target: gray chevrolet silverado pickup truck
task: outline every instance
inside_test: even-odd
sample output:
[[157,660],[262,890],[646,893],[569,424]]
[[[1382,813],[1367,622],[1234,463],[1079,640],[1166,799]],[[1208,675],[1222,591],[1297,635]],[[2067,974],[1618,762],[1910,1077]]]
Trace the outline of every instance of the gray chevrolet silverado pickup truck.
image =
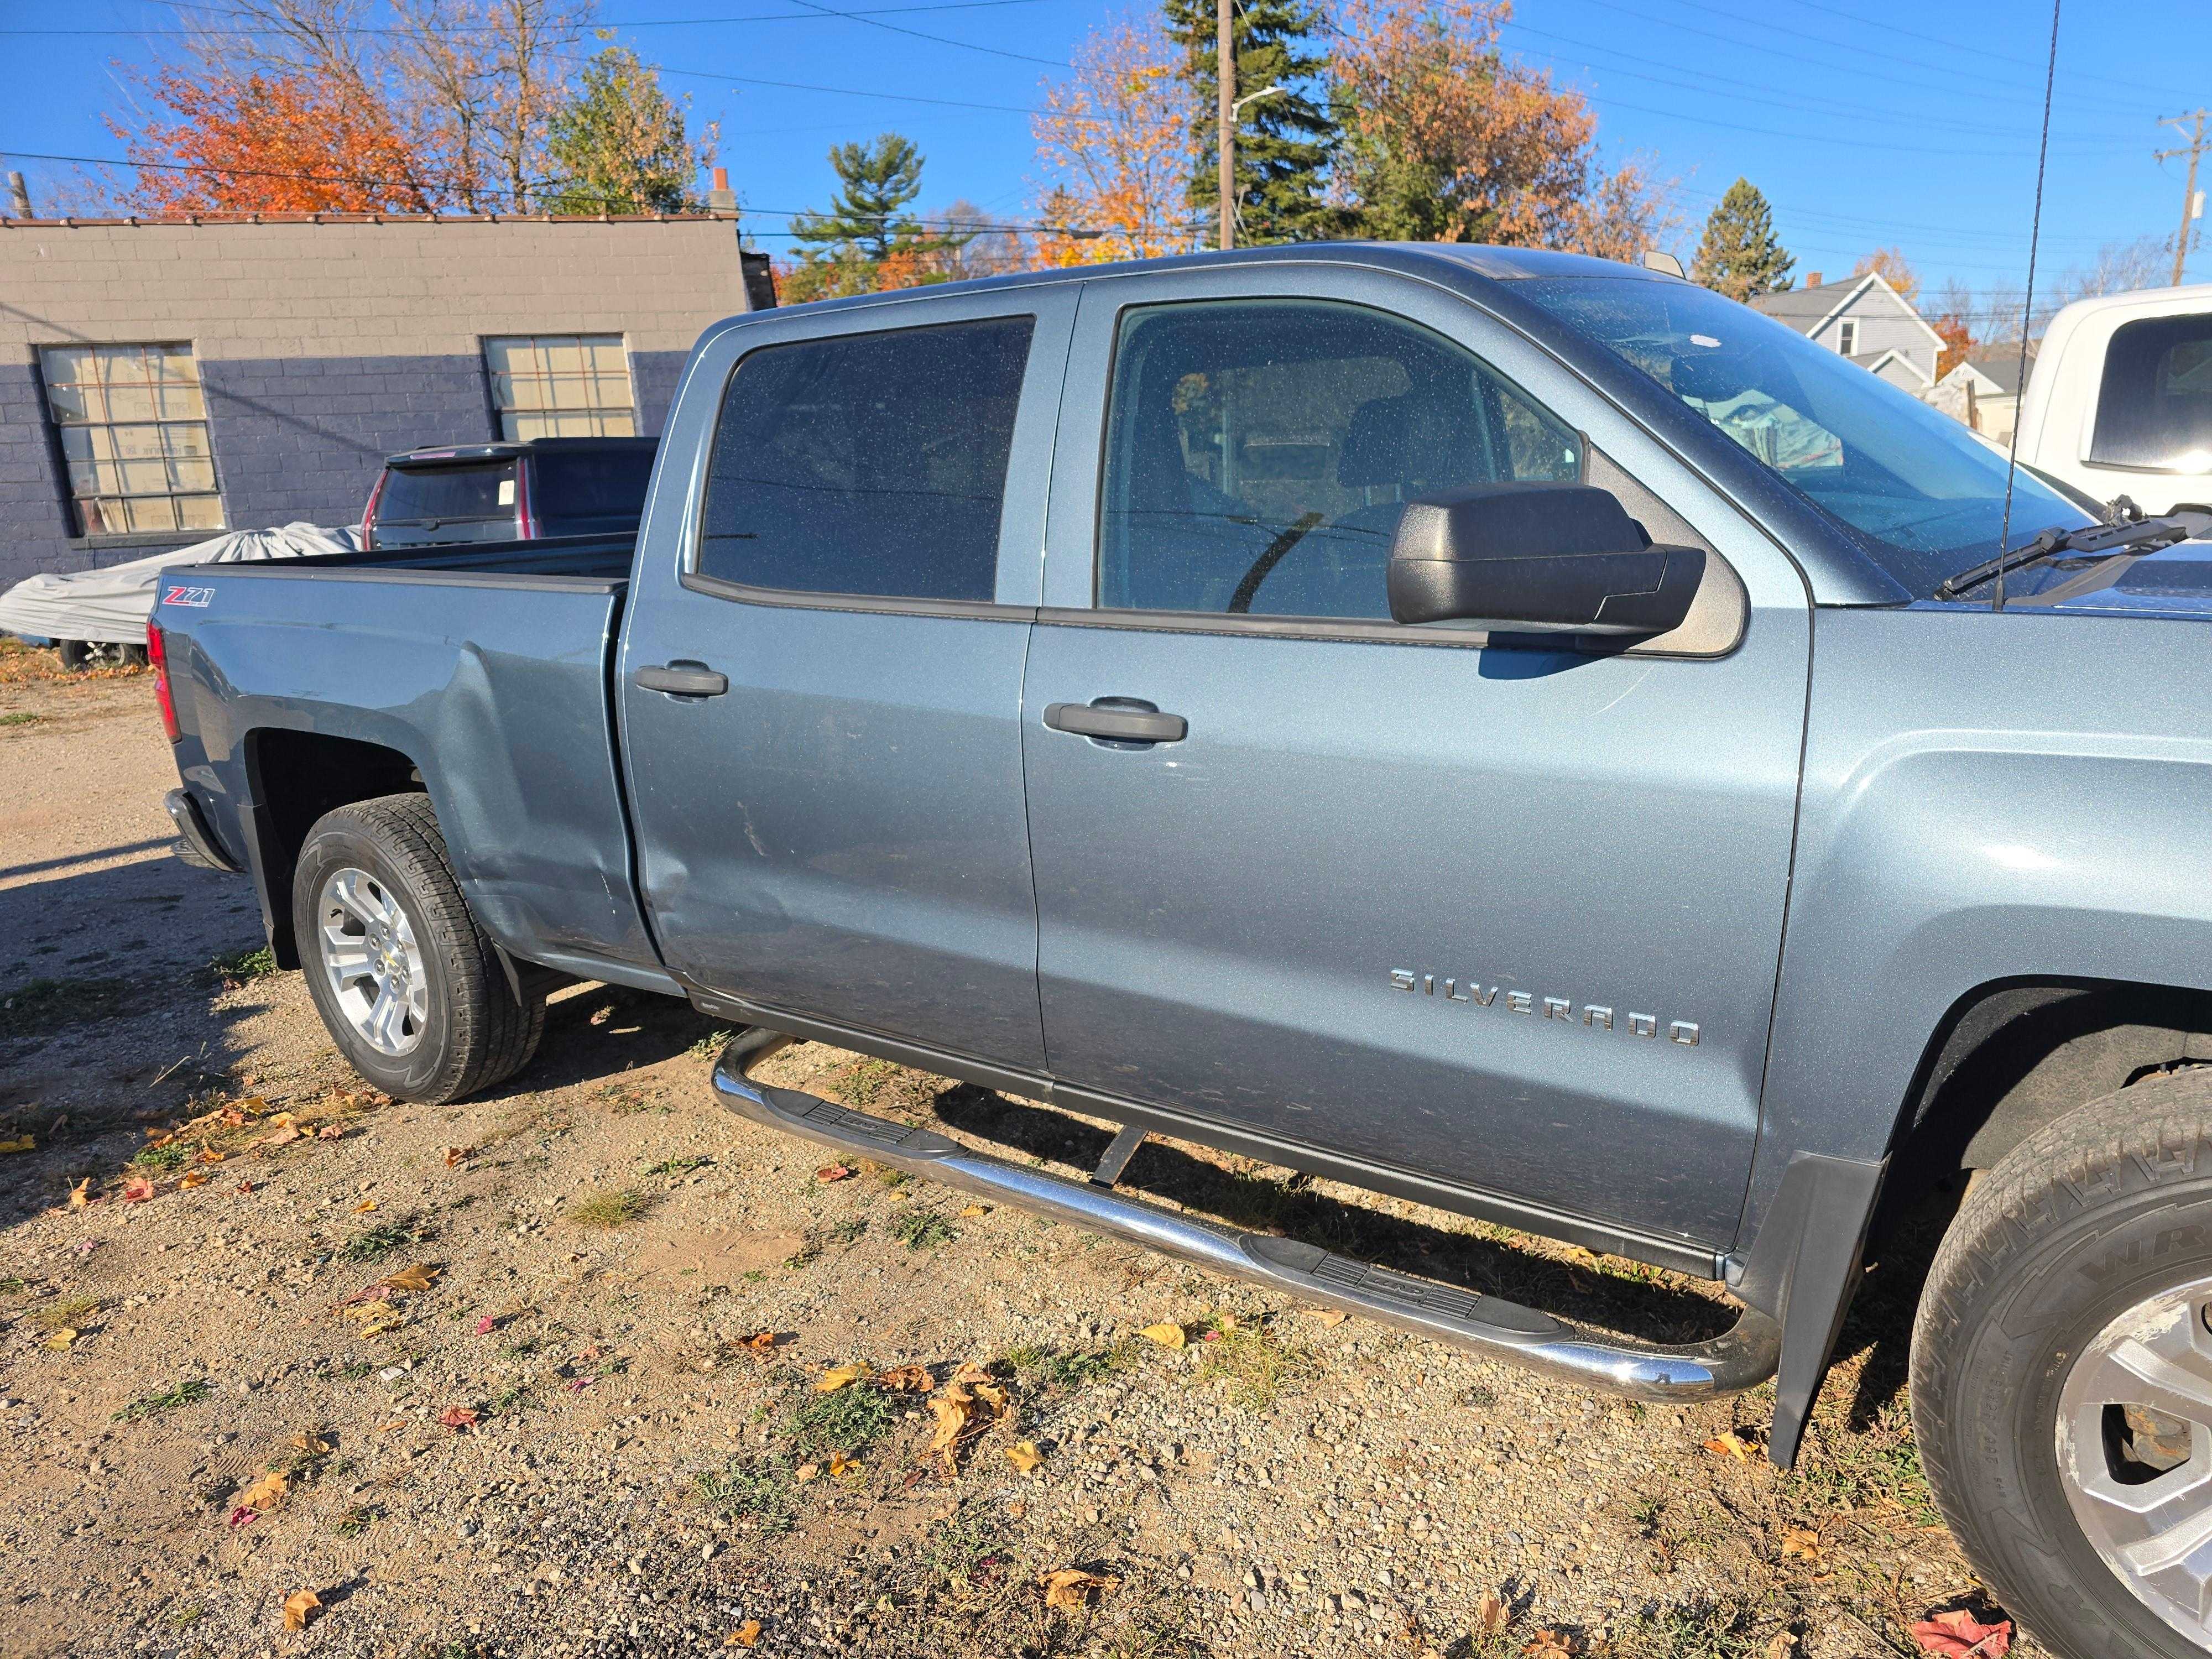
[[[684,371],[636,535],[170,572],[150,635],[183,786],[168,802],[191,859],[251,874],[278,963],[302,969],[332,1037],[364,1077],[407,1099],[447,1102],[526,1066],[563,976],[660,992],[744,1027],[714,1072],[716,1098],[747,1117],[1550,1374],[1653,1399],[1776,1387],[1771,1455],[1791,1462],[1856,1279],[1904,1202],[1961,1189],[1920,1307],[1911,1384],[1922,1455],[1947,1516],[1991,1586],[2054,1647],[2077,1656],[2212,1651],[2212,580],[2187,521],[2090,512],[1861,368],[1748,310],[1661,273],[1535,252],[1338,244],[1012,277],[742,316],[708,330]],[[1146,1134],[1165,1134],[1721,1282],[1742,1309],[1724,1336],[1668,1348],[1149,1201],[1120,1178]],[[792,1040],[822,1040],[1126,1126],[1087,1182],[751,1079],[758,1060]]]

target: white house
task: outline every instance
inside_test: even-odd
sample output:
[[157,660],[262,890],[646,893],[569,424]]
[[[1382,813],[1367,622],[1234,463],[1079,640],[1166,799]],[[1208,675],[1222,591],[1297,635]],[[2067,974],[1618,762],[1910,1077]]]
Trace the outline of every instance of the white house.
[[1960,362],[1931,387],[1925,400],[1998,443],[2008,442],[2014,429],[2020,392],[2020,357],[2016,348],[1969,357]]
[[1759,295],[1749,301],[1754,308],[1796,329],[1917,397],[1924,397],[1936,383],[1938,356],[1944,345],[1941,337],[1882,276],[1871,272],[1826,286],[1817,272],[1808,274],[1802,287]]

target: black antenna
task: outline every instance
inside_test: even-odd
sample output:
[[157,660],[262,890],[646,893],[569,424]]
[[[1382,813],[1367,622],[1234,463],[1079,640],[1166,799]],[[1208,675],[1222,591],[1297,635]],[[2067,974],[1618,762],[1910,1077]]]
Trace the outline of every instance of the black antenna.
[[[2039,222],[2044,191],[2062,0],[2054,0],[2030,246],[2015,392],[2016,405],[2025,404],[2029,340],[2032,325],[2033,284],[2039,239]],[[2009,523],[2016,470],[2021,410],[2017,408],[2008,452],[2008,467],[1995,580],[1993,610],[2001,612],[2004,607],[2005,561],[2008,556]]]

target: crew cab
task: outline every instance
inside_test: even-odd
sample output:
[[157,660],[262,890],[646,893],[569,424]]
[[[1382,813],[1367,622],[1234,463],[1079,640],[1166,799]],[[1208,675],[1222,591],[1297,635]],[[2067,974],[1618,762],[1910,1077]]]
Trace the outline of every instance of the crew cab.
[[[1553,1375],[1652,1399],[1697,1398],[1775,1381],[1770,1455],[1791,1462],[1861,1269],[1905,1202],[1963,1188],[1920,1311],[1911,1388],[1922,1455],[1944,1511],[1990,1584],[2057,1650],[2207,1653],[2205,1540],[2212,1529],[2212,750],[2203,706],[2212,582],[2195,520],[2094,517],[1941,415],[1757,313],[1662,272],[1528,250],[1333,244],[1024,275],[744,315],[709,328],[689,359],[636,532],[179,572],[151,630],[182,786],[169,799],[190,857],[249,875],[279,964],[301,969],[331,1035],[365,1078],[409,1100],[449,1102],[526,1066],[562,977],[660,992],[744,1028],[713,1072],[714,1098],[745,1117]],[[1158,1133],[1714,1280],[1741,1310],[1724,1335],[1668,1347],[1152,1201],[1123,1182],[1132,1149]],[[890,1121],[755,1079],[759,1060],[793,1040],[822,1040],[1125,1126],[1089,1180],[1066,1180],[927,1124]]]
[[579,437],[418,448],[387,458],[363,510],[362,547],[388,550],[586,535],[633,534],[641,513],[657,443],[652,438]]

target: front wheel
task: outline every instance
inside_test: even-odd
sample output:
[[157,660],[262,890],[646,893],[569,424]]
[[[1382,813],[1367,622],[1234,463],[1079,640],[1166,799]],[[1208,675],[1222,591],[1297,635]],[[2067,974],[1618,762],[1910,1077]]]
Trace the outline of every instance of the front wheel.
[[497,1084],[528,1063],[542,1036],[545,1006],[541,996],[517,1002],[495,947],[475,921],[448,861],[443,838],[426,796],[412,793],[387,796],[335,809],[312,827],[296,863],[293,896],[295,931],[312,996],[326,1029],[355,1070],[391,1095],[422,1103],[442,1104]]
[[2157,1076],[2076,1110],[2034,1133],[1974,1184],[1934,1261],[1916,1322],[1911,1358],[1911,1409],[1923,1464],[1946,1520],[1991,1589],[2050,1646],[2076,1659],[2127,1654],[2188,1659],[2212,1653],[2212,1067]]

